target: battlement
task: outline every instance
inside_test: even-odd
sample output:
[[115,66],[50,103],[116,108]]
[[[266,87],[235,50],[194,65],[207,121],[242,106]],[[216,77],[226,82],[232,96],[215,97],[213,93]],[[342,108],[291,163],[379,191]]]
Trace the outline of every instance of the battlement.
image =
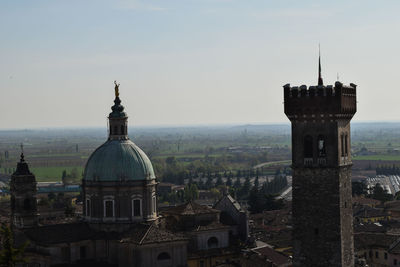
[[323,85],[306,87],[306,85],[296,86],[291,87],[290,84],[284,85],[284,106],[285,114],[291,119],[301,115],[306,118],[309,116],[315,118],[316,115],[322,115],[317,117],[323,117],[324,115],[331,116],[349,117],[350,119],[356,112],[356,89],[357,85],[351,83],[350,86],[343,85],[342,83],[337,81],[334,86],[332,85],[323,86]]

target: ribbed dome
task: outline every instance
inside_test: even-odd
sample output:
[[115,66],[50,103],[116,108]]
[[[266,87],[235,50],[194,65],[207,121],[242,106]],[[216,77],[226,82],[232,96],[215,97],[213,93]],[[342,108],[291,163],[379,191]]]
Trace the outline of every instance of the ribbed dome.
[[155,179],[155,177],[152,165],[146,154],[130,140],[109,140],[95,150],[89,158],[85,168],[84,176],[84,180],[91,181],[99,181],[146,180]]

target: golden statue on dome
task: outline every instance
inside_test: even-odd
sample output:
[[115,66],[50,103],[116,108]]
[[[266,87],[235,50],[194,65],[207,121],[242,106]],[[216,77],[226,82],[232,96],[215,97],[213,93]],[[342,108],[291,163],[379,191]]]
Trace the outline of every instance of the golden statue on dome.
[[118,98],[119,96],[119,88],[120,84],[119,83],[117,84],[116,80],[114,80],[115,88],[115,97]]

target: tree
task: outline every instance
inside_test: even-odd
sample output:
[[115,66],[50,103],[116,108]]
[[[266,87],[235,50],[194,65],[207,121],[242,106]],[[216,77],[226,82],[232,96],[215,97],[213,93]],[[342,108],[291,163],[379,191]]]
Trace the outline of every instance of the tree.
[[387,193],[387,190],[386,190],[378,183],[374,186],[373,193],[371,197],[374,199],[379,200],[383,202],[389,201],[393,200],[393,195]]
[[249,205],[249,211],[253,213],[260,213],[265,210],[273,210],[282,209],[284,205],[283,200],[281,199],[275,199],[275,196],[270,194],[265,194],[261,191],[263,190],[257,190],[254,186],[253,189],[250,191],[248,203]]
[[71,178],[75,179],[79,177],[77,176],[79,176],[78,171],[76,167],[74,167],[71,171]]
[[202,179],[200,178],[199,177],[198,188],[200,189],[204,189],[204,183]]
[[245,180],[245,181],[239,192],[240,192],[240,197],[244,198],[248,198],[247,197],[250,191],[251,187],[250,179],[248,176]]
[[255,187],[252,187],[254,188],[250,191],[248,203],[250,212],[255,213],[259,213],[263,211],[264,203],[262,192],[260,191]]
[[197,184],[189,184],[185,186],[184,191],[184,199],[186,202],[196,200],[198,198],[199,192],[198,194],[198,189],[196,185]]
[[259,179],[258,175],[257,175],[254,182],[254,187],[252,188],[256,188],[258,191],[259,185]]
[[9,226],[3,223],[0,228],[1,240],[0,261],[0,266],[14,267],[19,263],[24,263],[27,261],[24,257],[24,253],[26,246],[29,244],[26,242],[19,247],[14,247],[14,241],[13,234]]
[[213,186],[211,175],[210,177],[209,175],[205,184],[205,188],[208,189],[212,188]]
[[229,175],[227,179],[226,186],[227,186],[231,187],[232,185],[232,180],[230,176]]
[[238,176],[234,184],[235,189],[238,190],[241,186],[240,178]]
[[63,170],[61,179],[63,184],[65,185],[66,183],[67,174],[66,170]]
[[215,186],[217,187],[224,184],[222,179],[221,176],[219,176],[216,181]]
[[352,182],[352,194],[353,196],[366,195],[367,193],[367,187],[364,182],[359,182],[355,181],[357,182]]

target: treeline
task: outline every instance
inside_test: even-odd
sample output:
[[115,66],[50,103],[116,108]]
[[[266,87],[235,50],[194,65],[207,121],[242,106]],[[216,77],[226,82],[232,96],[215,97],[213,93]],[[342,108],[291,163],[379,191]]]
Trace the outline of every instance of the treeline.
[[[263,168],[257,169],[241,169],[233,171],[225,168],[215,170],[212,168],[206,168],[197,169],[193,170],[190,165],[186,165],[179,161],[174,157],[169,157],[162,161],[157,161],[153,165],[155,169],[157,177],[162,181],[177,184],[183,185],[186,179],[192,179],[197,178],[210,180],[217,179],[220,181],[223,178],[231,180],[234,178],[248,178],[256,177],[267,174],[271,176],[271,169],[266,173]],[[275,175],[283,174],[290,175],[292,170],[288,167],[285,167],[281,169],[280,168],[275,171]]]
[[288,186],[287,180],[285,176],[281,175],[277,175],[272,181],[264,183],[260,189],[255,182],[255,184],[250,192],[248,197],[249,211],[253,213],[259,213],[265,210],[273,210],[280,209],[284,206],[283,199],[276,199],[277,195],[284,189]]
[[16,169],[17,168],[8,168],[4,167],[2,168],[3,172],[1,173],[5,174],[9,174],[10,175],[14,173]]
[[364,197],[375,199],[383,202],[390,201],[394,199],[393,195],[391,194],[378,183],[372,188],[371,187],[369,191],[367,187],[367,186],[364,182],[360,182],[356,181],[352,183],[352,193],[353,197],[356,196],[366,196]]
[[376,168],[376,174],[379,175],[400,175],[400,167],[394,164],[392,165],[378,165]]
[[[206,190],[212,193],[214,199],[221,197],[223,193],[228,192],[237,199],[242,200],[249,200],[249,205],[256,205],[260,207],[264,205],[260,199],[269,198],[269,196],[275,196],[288,186],[287,180],[284,175],[278,175],[268,182],[264,182],[260,187],[259,178],[255,177],[253,185],[249,177],[245,178],[244,182],[242,183],[240,178],[236,178],[234,182],[229,177],[224,184],[223,179],[217,179],[215,183],[209,178],[205,183],[201,180],[198,183],[190,179],[188,183],[183,190],[160,195],[160,202],[181,203],[191,200],[196,200],[199,196],[199,190]],[[254,198],[254,192],[257,192],[257,203],[250,204],[251,199]]]
[[62,171],[61,180],[64,185],[69,184],[76,182],[80,182],[83,176],[83,174],[79,174],[78,170],[77,168],[73,168],[70,173],[66,173],[68,172],[65,170]]

